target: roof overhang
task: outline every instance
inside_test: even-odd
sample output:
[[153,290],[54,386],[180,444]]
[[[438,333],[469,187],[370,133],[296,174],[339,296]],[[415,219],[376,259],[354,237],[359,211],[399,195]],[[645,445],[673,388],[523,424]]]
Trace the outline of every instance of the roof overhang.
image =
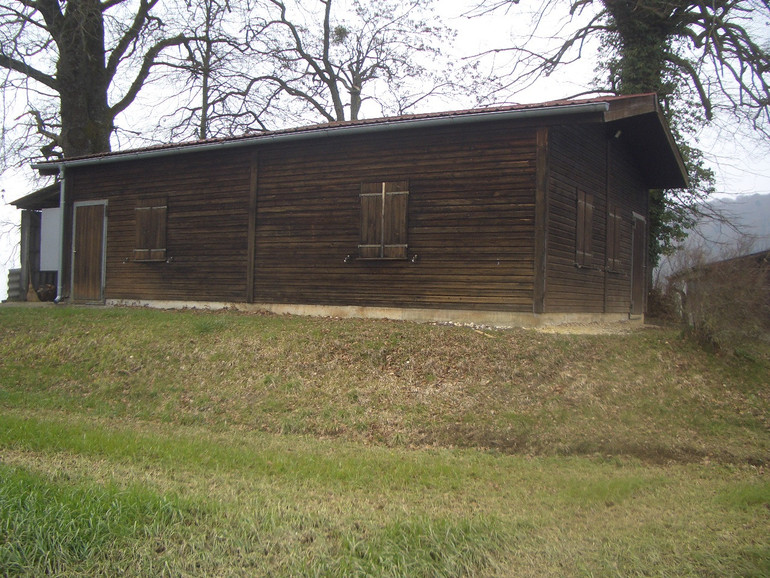
[[9,203],[19,209],[30,210],[38,210],[50,208],[55,208],[59,206],[60,192],[60,184],[56,182]]
[[626,143],[639,163],[649,188],[685,188],[689,186],[688,173],[683,159],[663,114],[655,93],[625,97],[611,102],[610,108],[604,115],[610,134]]

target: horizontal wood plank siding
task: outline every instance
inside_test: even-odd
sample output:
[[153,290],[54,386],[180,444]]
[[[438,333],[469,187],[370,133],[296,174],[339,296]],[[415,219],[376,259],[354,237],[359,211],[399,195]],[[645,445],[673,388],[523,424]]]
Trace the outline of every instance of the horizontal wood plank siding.
[[[506,123],[486,123],[471,127],[407,131],[262,145],[258,147],[92,166],[68,171],[68,189],[72,200],[109,199],[106,299],[120,299],[258,302],[285,304],[346,305],[511,311],[532,312],[534,240],[535,128],[515,129]],[[409,181],[407,260],[367,262],[355,259],[360,239],[360,184],[375,181]],[[143,198],[167,197],[167,262],[138,263],[132,259],[136,237],[136,208]],[[255,243],[249,244],[250,183],[258,173],[256,205]],[[253,253],[253,289],[247,279],[249,251]]]
[[615,272],[608,272],[606,285],[607,312],[626,312],[630,310],[631,302],[631,270],[632,248],[633,213],[647,217],[650,192],[642,185],[643,179],[632,156],[620,141],[612,138],[609,142],[612,167],[609,182],[609,205],[616,207],[621,217],[619,221],[620,229],[619,260]]
[[[418,123],[412,119],[267,135],[263,138],[208,143],[200,147],[147,150],[123,157],[83,159],[65,165],[63,297],[69,296],[72,273],[73,203],[103,203],[107,212],[104,297],[108,300],[249,302],[258,304],[494,311],[502,313],[624,313],[639,309],[645,268],[632,268],[634,234],[639,244],[647,234],[649,175],[641,172],[649,146],[661,146],[655,132],[619,113],[611,120],[596,107],[582,112],[571,108],[563,114],[481,115],[456,122],[452,115]],[[367,182],[382,192],[378,203],[368,201]]]
[[[548,210],[549,220],[545,312],[565,312],[576,311],[592,313],[602,313],[604,309],[604,274],[602,266],[605,252],[605,240],[604,235],[606,203],[606,143],[603,126],[591,124],[555,127],[551,129],[550,186],[548,194]],[[578,268],[576,257],[576,242],[578,231],[577,214],[578,192],[593,196],[593,226],[590,246],[592,253],[591,266]]]
[[[626,313],[630,311],[631,295],[631,264],[632,212],[647,216],[647,191],[643,184],[643,179],[622,140],[612,139],[603,125],[585,125],[553,127],[550,133],[550,177],[548,195],[548,234],[545,312]],[[578,266],[576,255],[578,229],[577,206],[580,193],[592,196],[592,232],[590,243],[592,256],[588,267]],[[618,210],[622,218],[619,223],[620,229],[619,261],[612,271],[607,261],[608,233],[608,213],[611,207]]]
[[[91,198],[109,198],[105,297],[109,299],[244,301],[246,294],[246,267],[250,171],[249,156],[245,150],[152,159],[71,170],[67,185],[75,200],[87,200]],[[137,263],[132,258],[136,236],[135,209],[143,199],[163,195],[167,200],[167,262]]]
[[[489,124],[469,130],[446,129],[328,140],[263,149],[260,154],[260,191],[257,224],[257,260],[255,268],[255,300],[263,302],[402,307],[432,307],[531,312],[533,283],[535,131],[512,131],[509,127]],[[360,238],[361,182],[407,180],[409,184],[407,231],[408,261],[359,261],[355,259]]]

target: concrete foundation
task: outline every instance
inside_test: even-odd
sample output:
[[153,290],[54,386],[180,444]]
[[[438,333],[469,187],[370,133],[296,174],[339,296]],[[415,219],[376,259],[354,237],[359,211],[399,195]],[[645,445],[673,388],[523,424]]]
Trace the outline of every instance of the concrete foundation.
[[248,312],[268,312],[280,315],[298,315],[319,317],[388,319],[418,322],[449,323],[487,326],[503,328],[514,327],[541,327],[553,325],[625,322],[644,323],[644,317],[617,313],[553,313],[541,314],[514,312],[463,310],[446,309],[339,306],[290,304],[209,302],[148,300],[107,300],[106,305],[119,306],[147,307],[162,309],[184,309],[217,310],[229,309]]

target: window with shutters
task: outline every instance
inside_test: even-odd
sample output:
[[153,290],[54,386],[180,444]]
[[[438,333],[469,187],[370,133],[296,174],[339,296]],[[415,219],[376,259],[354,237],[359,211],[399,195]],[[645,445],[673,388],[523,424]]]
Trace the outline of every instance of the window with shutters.
[[607,225],[607,267],[610,272],[619,272],[621,269],[620,256],[622,221],[621,210],[617,207],[611,207],[608,214]]
[[392,260],[407,259],[407,227],[408,181],[393,181],[389,182],[362,183],[360,197],[361,207],[361,235],[358,250],[359,259],[380,260]]
[[592,263],[592,245],[593,223],[593,195],[580,190],[577,191],[577,220],[576,243],[576,265],[580,267],[590,267]]
[[166,228],[167,202],[165,198],[141,199],[135,209],[136,227],[136,236],[134,252],[134,261],[145,262],[155,262],[167,260],[166,239]]

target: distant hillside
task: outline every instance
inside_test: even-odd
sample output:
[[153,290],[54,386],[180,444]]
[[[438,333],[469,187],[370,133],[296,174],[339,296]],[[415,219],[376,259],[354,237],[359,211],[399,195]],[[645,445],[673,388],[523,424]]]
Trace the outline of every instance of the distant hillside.
[[743,196],[733,199],[717,199],[708,204],[714,211],[728,220],[729,224],[712,219],[706,218],[699,223],[691,234],[691,243],[704,243],[710,255],[718,258],[726,253],[732,255],[738,245],[745,246],[750,253],[770,248],[770,195],[757,195]]
[[693,229],[684,244],[684,250],[662,259],[654,277],[661,280],[669,276],[672,271],[691,266],[698,260],[709,262],[770,249],[770,195],[755,194],[743,196],[732,199],[716,199],[710,202],[703,213],[719,215],[721,219],[704,217]]

